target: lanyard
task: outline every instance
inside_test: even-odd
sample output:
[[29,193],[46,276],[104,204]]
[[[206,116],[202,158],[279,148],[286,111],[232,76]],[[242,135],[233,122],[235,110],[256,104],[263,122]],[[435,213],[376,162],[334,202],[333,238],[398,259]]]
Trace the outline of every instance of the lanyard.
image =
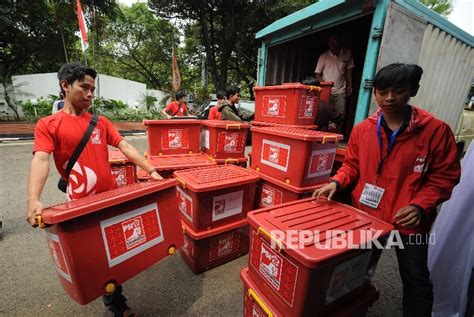
[[380,158],[378,164],[377,171],[377,175],[380,175],[383,167],[383,164],[385,160],[388,156],[393,147],[394,146],[396,137],[397,137],[401,127],[395,130],[392,134],[388,145],[387,152],[385,156],[382,155],[383,146],[381,134],[381,123],[383,116],[382,112],[378,118],[377,125],[377,133],[378,141],[380,149]]

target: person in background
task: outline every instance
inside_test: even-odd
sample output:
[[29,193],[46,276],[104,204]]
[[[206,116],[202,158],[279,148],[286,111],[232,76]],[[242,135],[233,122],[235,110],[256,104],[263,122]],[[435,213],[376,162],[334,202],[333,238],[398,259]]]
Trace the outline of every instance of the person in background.
[[178,91],[175,95],[175,99],[177,100],[170,103],[162,110],[162,114],[168,119],[170,119],[175,116],[189,116],[189,111],[186,105],[185,100],[186,95],[183,91]]
[[240,100],[240,90],[235,87],[227,87],[226,90],[226,99],[218,109],[221,114],[221,120],[244,121],[249,121],[253,118],[254,114],[249,115],[240,111],[236,108]]
[[321,100],[319,100],[317,108],[317,115],[315,121],[316,126],[317,124],[317,130],[326,132],[332,130],[330,124],[333,123],[335,124],[335,130],[338,130],[338,126],[342,124],[344,119],[341,113],[336,110],[333,105]]
[[315,71],[315,76],[318,81],[331,81],[335,83],[331,90],[330,102],[342,116],[342,123],[345,119],[346,107],[346,98],[352,94],[352,73],[355,66],[354,63],[351,50],[341,47],[338,34],[333,33],[328,36],[327,42],[329,49],[319,57]]
[[[108,156],[108,145],[116,147],[131,161],[149,173],[153,180],[159,180],[163,179],[157,172],[138,151],[122,137],[107,118],[100,116],[89,140],[72,169],[69,179],[66,174],[66,167],[69,160],[82,138],[90,123],[92,116],[88,111],[94,97],[96,71],[77,62],[64,64],[60,69],[58,73],[59,84],[64,98],[64,108],[52,115],[40,119],[35,128],[34,135],[33,158],[30,165],[26,219],[29,224],[35,226],[35,217],[43,212],[43,207],[40,198],[49,174],[50,168],[49,158],[52,153],[58,173],[64,178],[68,180],[66,195],[67,200],[73,200],[113,189],[117,186],[111,171]],[[122,294],[122,289],[120,285],[112,295],[104,295],[103,300],[108,309],[116,316],[130,315],[130,310],[126,303],[126,299]]]
[[209,120],[221,120],[221,112],[217,111],[225,100],[226,96],[225,97],[225,92],[221,90],[219,90],[216,95],[217,101],[215,106],[211,107],[208,117]]
[[436,207],[449,198],[454,187],[460,180],[460,165],[457,154],[454,136],[449,126],[423,109],[408,104],[409,99],[417,94],[423,70],[417,65],[394,63],[379,69],[374,80],[374,95],[379,108],[375,113],[354,127],[350,136],[345,159],[341,167],[327,185],[315,191],[314,196],[319,197],[327,194],[329,201],[336,191],[347,187],[354,183],[355,187],[352,193],[352,205],[375,217],[392,224],[400,234],[403,246],[395,247],[403,289],[403,316],[431,316],[433,301],[433,288],[427,263],[429,232],[437,213]]
[[58,111],[62,109],[64,106],[64,97],[62,92],[60,92],[58,99],[53,103],[52,114],[54,114]]

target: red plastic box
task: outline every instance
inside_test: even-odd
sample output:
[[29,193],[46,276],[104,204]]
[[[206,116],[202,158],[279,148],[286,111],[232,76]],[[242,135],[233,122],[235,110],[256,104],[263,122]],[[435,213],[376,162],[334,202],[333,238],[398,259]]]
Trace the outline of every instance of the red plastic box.
[[257,121],[252,121],[251,124],[252,128],[253,126],[260,127],[288,127],[295,128],[308,129],[315,130],[317,129],[317,125],[290,125],[267,122]]
[[244,157],[245,148],[248,131],[251,126],[247,123],[234,121],[214,120],[203,120],[202,123],[203,126],[201,130],[201,147],[203,152],[216,159],[240,158]]
[[[243,268],[240,275],[244,288],[244,317],[265,316],[281,317],[286,316],[297,316],[295,315],[284,315],[276,309],[272,302],[267,298],[266,294],[259,285],[252,280],[249,275],[249,268]],[[369,286],[358,293],[351,302],[346,305],[340,307],[336,310],[327,314],[319,314],[317,313],[313,316],[348,317],[365,317],[368,310],[379,297],[379,291],[373,284],[369,284]]]
[[393,227],[389,224],[381,221],[352,207],[332,201],[328,202],[324,199],[317,200],[309,198],[251,212],[247,216],[251,229],[250,236],[249,273],[252,280],[258,285],[262,285],[262,289],[276,308],[285,316],[312,316],[329,312],[345,304],[364,288],[368,269],[376,264],[381,254],[383,244]]
[[150,155],[166,155],[185,154],[200,153],[200,121],[193,119],[187,119],[185,120],[144,120],[143,122],[147,129],[148,139],[148,147]]
[[[153,156],[147,156],[148,161],[158,172],[163,178],[170,178],[173,176],[173,172],[178,170],[194,168],[201,167],[208,167],[215,166],[217,163],[213,160],[207,156],[202,154],[189,154],[187,155],[175,155]],[[147,172],[140,169],[138,173],[138,178],[141,180],[146,180],[151,179]]]
[[301,188],[293,186],[277,180],[267,175],[255,171],[259,176],[261,180],[257,183],[256,200],[255,208],[264,208],[276,206],[288,202],[310,197],[315,190],[325,185],[326,184],[320,184]]
[[252,127],[252,153],[251,168],[262,173],[296,187],[305,187],[310,186],[327,181],[330,175],[336,151],[337,142],[342,139],[342,135],[304,129],[277,127],[268,128]]
[[116,181],[117,187],[121,187],[132,184],[137,182],[137,170],[136,165],[132,162],[119,150],[109,150],[109,161],[111,168],[112,174]]
[[329,103],[330,99],[330,95],[332,87],[333,87],[334,83],[329,81],[330,82],[321,82],[319,87],[321,88],[321,91],[319,96],[320,100],[324,101],[328,103]]
[[178,206],[183,220],[192,230],[197,231],[207,230],[245,218],[248,211],[253,210],[256,184],[259,178],[253,171],[229,164],[205,168],[199,168],[173,172],[178,182],[177,190],[178,200]]
[[231,261],[243,255],[248,253],[249,245],[249,229],[247,221],[244,219],[206,231],[196,232],[183,222],[184,236],[184,245],[180,250],[182,257],[193,272],[197,274],[210,269]]
[[47,226],[46,237],[53,263],[63,288],[70,297],[83,306],[103,294],[107,284],[120,285],[142,271],[174,252],[183,245],[183,239],[176,201],[175,180],[134,184],[51,207],[43,211],[42,220]]
[[287,84],[283,85],[271,86],[254,87],[255,97],[255,120],[259,121],[284,124],[293,125],[313,125],[315,121],[321,88],[316,86],[308,86],[300,84]]

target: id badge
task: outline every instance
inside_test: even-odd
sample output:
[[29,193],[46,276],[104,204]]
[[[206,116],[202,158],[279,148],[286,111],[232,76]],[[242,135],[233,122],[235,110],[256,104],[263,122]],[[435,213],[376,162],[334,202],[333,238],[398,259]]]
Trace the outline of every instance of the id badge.
[[385,190],[383,188],[367,183],[366,183],[364,187],[364,189],[359,200],[360,203],[364,205],[375,209],[379,207],[378,206],[380,202]]

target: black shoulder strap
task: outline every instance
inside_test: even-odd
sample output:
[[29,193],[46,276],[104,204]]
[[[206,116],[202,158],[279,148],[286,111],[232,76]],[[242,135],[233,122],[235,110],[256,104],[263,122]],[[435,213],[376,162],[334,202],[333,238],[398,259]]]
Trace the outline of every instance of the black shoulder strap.
[[89,125],[82,138],[79,144],[76,148],[68,162],[66,169],[66,179],[68,179],[71,171],[73,167],[83,150],[85,146],[88,142],[91,135],[94,129],[98,122],[98,115],[93,115],[90,121]]
[[173,117],[178,113],[181,108],[180,104],[178,102],[178,107],[177,111],[171,116]]

